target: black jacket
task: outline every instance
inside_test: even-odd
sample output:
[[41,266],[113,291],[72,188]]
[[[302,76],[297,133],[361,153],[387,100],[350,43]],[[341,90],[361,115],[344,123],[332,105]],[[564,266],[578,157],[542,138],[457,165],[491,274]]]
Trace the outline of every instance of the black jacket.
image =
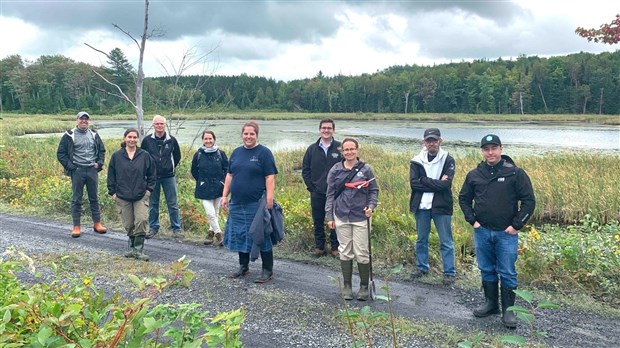
[[112,154],[108,169],[107,187],[109,195],[115,195],[122,200],[135,202],[142,199],[147,191],[152,192],[156,181],[156,169],[155,164],[151,156],[145,151],[139,148],[136,150],[133,159],[129,159],[128,155],[124,147]]
[[[78,167],[73,163],[74,143],[74,136],[75,128],[66,131],[62,137],[57,150],[57,158],[63,167],[65,175],[71,176],[71,173]],[[96,162],[98,165],[97,171],[102,171],[105,159],[105,153],[106,151],[103,143],[98,133],[92,129],[87,129],[94,137],[96,156]]]
[[448,176],[448,180],[437,180],[428,178],[423,164],[414,160],[410,161],[410,171],[409,180],[411,189],[410,204],[410,210],[413,214],[418,210],[424,193],[427,192],[434,192],[431,210],[433,213],[441,215],[453,215],[453,206],[452,183],[455,172],[455,162],[452,156],[446,153],[446,159],[441,171],[440,178],[444,175]]
[[472,225],[477,221],[485,228],[493,230],[505,230],[509,225],[518,230],[525,225],[534,212],[535,206],[535,197],[530,179],[523,169],[517,167],[510,157],[503,155],[501,164],[496,165],[497,171],[495,175],[491,175],[488,165],[484,161],[468,173],[459,194],[459,205],[464,214],[465,220]]
[[191,175],[196,180],[195,191],[195,197],[199,199],[210,200],[222,197],[224,181],[228,168],[228,159],[226,155],[221,149],[214,152],[206,152],[201,148],[193,156],[191,167]]
[[302,165],[302,176],[305,184],[308,191],[325,195],[327,190],[327,176],[329,171],[333,166],[335,164],[343,160],[340,150],[341,143],[334,139],[331,144],[326,155],[323,149],[319,146],[321,139],[320,139],[308,147],[304,155]]
[[167,178],[175,176],[175,171],[181,159],[181,154],[179,145],[175,137],[171,136],[167,133],[159,139],[154,133],[146,136],[142,141],[141,148],[149,153],[155,161],[157,168],[157,178]]

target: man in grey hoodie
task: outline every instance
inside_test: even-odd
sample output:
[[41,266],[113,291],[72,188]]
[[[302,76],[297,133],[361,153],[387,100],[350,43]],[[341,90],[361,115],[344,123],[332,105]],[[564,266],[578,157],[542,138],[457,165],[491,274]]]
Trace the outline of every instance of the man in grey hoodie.
[[410,175],[409,179],[411,188],[410,211],[415,214],[417,234],[416,249],[416,264],[418,269],[412,275],[412,280],[426,275],[429,271],[429,237],[431,230],[431,220],[433,220],[439,236],[441,254],[443,262],[444,285],[451,285],[454,281],[456,274],[454,248],[451,224],[451,218],[453,213],[452,182],[455,172],[455,161],[448,153],[441,148],[442,140],[440,130],[436,128],[425,129],[423,143],[424,149],[410,161]]

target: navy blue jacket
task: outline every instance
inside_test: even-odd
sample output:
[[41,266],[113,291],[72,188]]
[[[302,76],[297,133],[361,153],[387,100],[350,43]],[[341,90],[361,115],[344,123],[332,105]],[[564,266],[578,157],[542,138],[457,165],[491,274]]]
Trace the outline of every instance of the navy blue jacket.
[[219,149],[214,152],[206,152],[201,148],[193,156],[191,168],[191,175],[196,181],[194,194],[197,199],[210,200],[222,197],[224,181],[228,168],[228,159],[225,153]]

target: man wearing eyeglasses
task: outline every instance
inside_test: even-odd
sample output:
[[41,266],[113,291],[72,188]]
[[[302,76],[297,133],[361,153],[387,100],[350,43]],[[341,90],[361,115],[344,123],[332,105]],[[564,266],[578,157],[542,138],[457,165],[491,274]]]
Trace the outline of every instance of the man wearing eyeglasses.
[[71,210],[73,225],[71,236],[77,239],[81,234],[81,221],[83,192],[85,185],[87,190],[94,231],[101,234],[106,233],[108,229],[102,226],[100,208],[98,198],[98,172],[102,170],[105,157],[105,147],[98,133],[94,130],[89,128],[89,116],[88,112],[80,111],[76,117],[76,127],[66,131],[62,137],[57,150],[57,158],[64,168],[65,175],[70,176],[72,183],[72,193]]
[[[308,147],[303,158],[302,167],[302,176],[307,189],[310,193],[311,208],[314,227],[315,247],[311,255],[316,258],[320,257],[326,254],[325,247],[326,243],[325,226],[325,209],[327,185],[327,175],[332,166],[342,160],[340,149],[341,143],[335,140],[333,136],[335,131],[335,122],[331,119],[322,119],[319,125],[320,138],[314,143]],[[337,235],[334,229],[330,229],[330,238],[331,256],[338,257],[338,242]]]
[[410,185],[412,190],[410,200],[410,211],[415,215],[417,235],[416,248],[416,261],[417,269],[412,275],[412,280],[424,276],[429,273],[429,237],[431,230],[431,220],[433,221],[438,233],[440,244],[440,250],[443,262],[444,285],[451,285],[454,281],[456,275],[455,266],[455,259],[451,220],[453,212],[452,183],[455,172],[455,162],[452,156],[441,148],[442,140],[440,130],[436,128],[429,128],[424,131],[423,147],[420,153],[413,157],[410,163]]

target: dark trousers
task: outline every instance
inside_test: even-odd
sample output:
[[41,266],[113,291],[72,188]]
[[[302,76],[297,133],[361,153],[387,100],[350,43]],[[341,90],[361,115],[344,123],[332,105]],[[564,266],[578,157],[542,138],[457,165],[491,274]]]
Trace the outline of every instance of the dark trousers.
[[[325,211],[326,195],[321,193],[311,192],[311,206],[313,222],[314,226],[315,248],[322,250],[325,248],[326,241],[325,228],[325,217],[326,213]],[[338,250],[339,245],[337,235],[335,229],[330,229],[330,238],[331,250]]]
[[86,186],[92,218],[93,222],[100,222],[100,208],[98,198],[98,173],[96,168],[92,167],[79,167],[71,173],[72,187],[72,194],[71,211],[73,223],[74,226],[80,226],[81,215],[82,211],[82,203],[84,186]]

